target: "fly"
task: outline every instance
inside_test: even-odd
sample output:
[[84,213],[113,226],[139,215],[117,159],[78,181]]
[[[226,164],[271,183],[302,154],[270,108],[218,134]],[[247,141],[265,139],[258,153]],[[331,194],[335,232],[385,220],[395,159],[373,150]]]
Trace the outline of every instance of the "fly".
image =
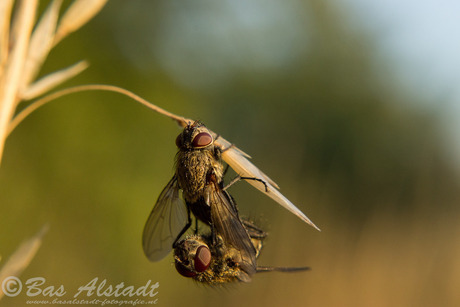
[[[296,272],[309,270],[309,267],[273,267],[257,266],[255,272],[247,272],[240,264],[239,254],[234,247],[230,246],[219,236],[217,242],[214,244],[210,234],[206,235],[192,235],[183,240],[179,241],[174,250],[175,268],[182,276],[192,278],[199,282],[213,286],[220,285],[236,281],[247,282],[251,282],[251,275],[257,272],[279,271],[282,272]],[[263,242],[267,235],[266,233],[248,221],[243,222],[251,238],[251,242],[256,250],[256,256],[257,258],[262,248]]]
[[[259,180],[253,180],[247,181],[260,191],[268,196],[309,225],[320,231],[320,230],[308,217],[283,195],[279,191],[279,186],[256,166],[249,161],[250,156],[229,142],[221,136],[210,130],[208,130],[214,140],[213,144],[222,150],[222,159],[242,178],[255,178]],[[151,103],[133,94],[132,97],[152,110],[158,113],[168,117],[176,121],[180,126],[184,128],[190,125],[193,120],[174,114]]]

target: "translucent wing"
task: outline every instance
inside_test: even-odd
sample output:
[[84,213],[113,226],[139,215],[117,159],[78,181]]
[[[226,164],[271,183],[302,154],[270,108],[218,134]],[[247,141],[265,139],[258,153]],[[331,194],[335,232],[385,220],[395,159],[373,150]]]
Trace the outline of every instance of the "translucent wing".
[[143,231],[143,249],[145,254],[150,261],[158,261],[165,257],[170,251],[175,240],[185,225],[187,220],[187,210],[184,202],[179,196],[179,188],[177,182],[176,176],[174,176],[163,190],[150,214]]
[[211,208],[211,217],[213,230],[219,235],[221,236],[225,244],[229,245],[236,249],[238,256],[234,259],[240,265],[241,269],[249,275],[256,273],[256,251],[252,243],[251,239],[239,217],[237,210],[230,195],[218,187],[217,183],[212,183],[207,187],[206,196],[206,202]]
[[261,182],[254,180],[248,180],[247,182],[274,200],[285,208],[316,229],[320,231],[318,227],[301,211],[297,207],[278,191],[278,185],[248,160],[249,156],[220,136],[215,140],[214,144],[222,149],[223,149],[222,157],[225,162],[229,164],[236,173],[242,177],[257,178],[263,180],[266,184],[266,186]]

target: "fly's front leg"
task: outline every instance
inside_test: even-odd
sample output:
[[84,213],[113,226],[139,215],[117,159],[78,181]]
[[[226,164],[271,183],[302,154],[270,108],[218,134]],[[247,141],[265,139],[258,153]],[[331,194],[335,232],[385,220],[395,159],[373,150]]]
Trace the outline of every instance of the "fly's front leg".
[[191,223],[190,208],[188,204],[187,207],[187,217],[188,215],[187,223],[176,238],[174,242],[173,243],[172,247],[176,249],[177,243],[180,239],[183,234],[190,228],[192,221]]
[[[215,147],[214,151],[214,155],[216,159],[217,160],[221,161],[222,152],[223,152],[231,148],[231,146],[227,148],[222,150],[221,148],[217,147]],[[223,172],[222,177],[226,177],[225,176],[229,168],[229,164],[226,164],[225,168]]]
[[231,186],[237,182],[241,180],[252,180],[260,182],[265,186],[265,192],[268,192],[268,188],[267,183],[263,180],[259,178],[251,177],[246,177],[238,176],[235,178],[222,189],[225,190],[229,188]]
[[229,168],[229,165],[227,164],[224,170],[223,175],[224,176],[225,176]]
[[214,246],[218,243],[217,242],[216,232],[215,232],[213,223],[210,224],[211,232],[211,241],[213,246]]
[[[233,147],[234,147],[234,144],[229,144],[231,145],[226,148],[222,148],[216,147],[217,148],[221,151],[219,152],[222,153],[228,150]],[[216,134],[216,138],[215,136],[214,141],[219,140],[217,139],[221,136],[218,134]]]
[[242,222],[248,232],[248,233],[251,238],[258,239],[264,239],[267,237],[267,233],[265,232],[260,228],[248,221],[244,220],[242,220]]
[[195,235],[199,234],[198,233],[198,220],[199,219],[195,218]]

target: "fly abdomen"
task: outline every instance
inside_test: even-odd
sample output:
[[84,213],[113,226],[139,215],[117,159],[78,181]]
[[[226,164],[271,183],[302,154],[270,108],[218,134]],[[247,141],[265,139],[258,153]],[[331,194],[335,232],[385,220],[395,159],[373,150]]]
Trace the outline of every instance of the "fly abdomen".
[[208,205],[203,197],[199,197],[197,202],[193,203],[187,203],[187,204],[194,215],[197,218],[206,224],[211,225],[211,207]]

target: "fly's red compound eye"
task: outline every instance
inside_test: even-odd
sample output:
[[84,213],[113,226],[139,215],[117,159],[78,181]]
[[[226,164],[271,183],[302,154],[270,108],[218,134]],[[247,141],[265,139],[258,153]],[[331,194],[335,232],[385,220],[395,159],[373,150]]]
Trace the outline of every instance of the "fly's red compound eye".
[[197,250],[194,260],[195,266],[195,270],[198,272],[204,272],[209,266],[211,262],[211,253],[208,247],[204,246],[200,246]]
[[211,135],[209,133],[205,132],[201,132],[195,136],[192,142],[192,146],[195,148],[198,148],[207,146],[211,144],[213,140]]
[[177,261],[176,260],[175,265],[176,269],[178,273],[185,277],[192,277],[196,276],[196,273],[190,270],[181,263]]

